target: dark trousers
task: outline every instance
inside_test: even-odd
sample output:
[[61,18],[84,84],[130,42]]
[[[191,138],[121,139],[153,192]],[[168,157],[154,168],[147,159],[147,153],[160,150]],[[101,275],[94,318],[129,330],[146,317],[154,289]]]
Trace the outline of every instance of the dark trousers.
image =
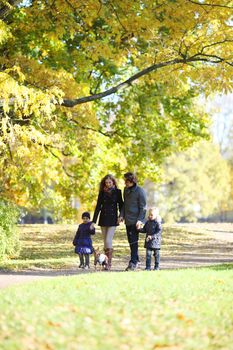
[[160,260],[160,249],[147,249],[146,252],[146,269],[151,269],[151,261],[152,253],[154,253],[155,262],[154,269],[158,269],[159,268]]
[[129,245],[130,246],[131,256],[130,263],[132,263],[136,265],[139,260],[138,251],[138,244],[139,234],[136,228],[136,225],[126,225],[127,236]]

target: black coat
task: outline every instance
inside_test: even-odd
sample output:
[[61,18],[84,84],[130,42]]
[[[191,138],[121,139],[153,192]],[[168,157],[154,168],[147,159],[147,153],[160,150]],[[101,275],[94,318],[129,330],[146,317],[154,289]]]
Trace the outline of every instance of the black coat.
[[98,225],[101,226],[116,226],[119,224],[117,223],[118,217],[118,212],[120,213],[123,203],[121,190],[117,189],[115,189],[110,192],[100,191],[98,197],[97,203],[92,222],[96,223],[99,213],[100,213]]
[[146,233],[146,239],[149,235],[152,236],[152,239],[148,241],[147,242],[145,238],[145,242],[144,247],[147,249],[160,249],[161,244],[162,232],[162,223],[156,220],[148,220],[145,224],[143,228],[138,231],[141,233]]

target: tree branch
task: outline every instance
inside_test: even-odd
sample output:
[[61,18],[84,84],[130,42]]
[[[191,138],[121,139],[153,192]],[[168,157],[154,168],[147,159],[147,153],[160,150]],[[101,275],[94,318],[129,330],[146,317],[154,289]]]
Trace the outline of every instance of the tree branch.
[[180,63],[186,63],[186,59],[174,59],[169,61],[158,63],[146,68],[143,70],[137,73],[125,81],[101,93],[84,97],[83,97],[76,99],[64,99],[62,106],[69,107],[73,107],[76,105],[89,102],[100,99],[115,93],[121,89],[126,87],[131,86],[131,83],[136,80],[145,75],[146,75],[155,70],[163,67]]
[[233,9],[233,6],[232,6],[217,4],[206,3],[194,1],[195,0],[187,0],[190,2],[197,5],[204,6],[215,7],[226,8]]
[[77,105],[93,101],[104,98],[104,97],[109,96],[115,93],[121,89],[126,87],[131,86],[131,83],[143,76],[148,74],[160,68],[177,64],[181,63],[182,64],[187,64],[191,62],[195,62],[200,61],[204,62],[217,63],[223,62],[232,65],[224,59],[220,57],[213,55],[209,55],[201,53],[198,53],[193,56],[189,58],[185,58],[185,57],[181,59],[177,58],[169,61],[158,63],[146,68],[132,76],[128,79],[121,83],[101,93],[96,94],[76,99],[64,99],[62,105],[63,106],[71,108]]
[[6,6],[8,5],[2,5],[4,6],[0,7],[0,19],[4,21],[4,19],[8,16],[10,12],[14,10],[17,5],[21,2],[23,1],[21,0],[8,0],[8,4],[10,5]]
[[81,125],[78,121],[73,119],[69,119],[69,122],[72,122],[80,127],[81,129],[88,130],[99,133],[107,137],[110,137],[110,139],[112,135],[116,134],[116,132],[110,132],[112,131],[107,132],[103,132],[101,129],[97,129],[90,127]]
[[66,175],[71,178],[77,178],[76,176],[69,173],[64,165],[64,164],[61,158],[58,156],[50,149],[49,148],[47,145],[44,145],[44,148],[50,153],[57,159],[58,159],[62,166],[62,168]]
[[[158,69],[168,66],[179,64],[188,64],[192,62],[199,62],[213,63],[215,64],[223,62],[231,66],[233,65],[233,63],[229,62],[225,59],[215,55],[204,54],[202,51],[188,58],[185,57],[181,58],[176,58],[172,60],[167,61],[154,64],[151,66],[146,68],[130,77],[130,78],[119,84],[111,88],[100,93],[87,96],[75,99],[64,99],[61,105],[65,107],[71,108],[77,105],[93,101],[98,100],[111,95],[115,93],[121,89],[131,86],[132,82],[133,82],[142,77]],[[16,98],[9,98],[9,105],[13,105]],[[0,100],[0,106],[3,106],[4,102],[3,100]],[[211,44],[212,46],[215,44]]]

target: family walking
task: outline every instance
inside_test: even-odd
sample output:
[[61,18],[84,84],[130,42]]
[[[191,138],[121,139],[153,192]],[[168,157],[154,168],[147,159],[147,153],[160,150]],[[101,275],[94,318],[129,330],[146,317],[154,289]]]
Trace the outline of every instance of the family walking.
[[146,196],[144,191],[141,187],[137,185],[137,179],[134,173],[129,172],[124,175],[125,186],[122,200],[122,192],[117,186],[116,180],[113,176],[108,174],[101,180],[97,202],[92,221],[90,219],[90,215],[87,211],[82,214],[82,222],[79,226],[73,241],[75,248],[75,252],[79,255],[80,263],[79,268],[89,269],[89,254],[96,253],[93,248],[91,236],[95,234],[95,225],[99,216],[98,226],[99,224],[103,236],[104,254],[98,254],[99,263],[103,265],[106,270],[111,270],[113,251],[113,239],[117,226],[124,221],[126,226],[126,230],[130,251],[130,259],[125,271],[134,271],[138,266],[139,262],[138,247],[139,233],[146,233],[144,248],[146,248],[146,266],[145,270],[151,270],[151,259],[153,254],[155,259],[154,270],[158,270],[160,261],[160,251],[162,227],[161,220],[157,208],[151,208],[148,212],[148,220],[144,223],[146,212]]

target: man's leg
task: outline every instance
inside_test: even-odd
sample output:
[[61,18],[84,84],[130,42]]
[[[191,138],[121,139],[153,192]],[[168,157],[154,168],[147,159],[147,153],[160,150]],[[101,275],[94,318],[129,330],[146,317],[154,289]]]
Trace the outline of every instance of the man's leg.
[[126,226],[128,242],[130,247],[131,255],[130,263],[132,263],[135,268],[139,260],[138,253],[138,242],[139,234],[136,228],[136,225],[129,225],[131,226]]

